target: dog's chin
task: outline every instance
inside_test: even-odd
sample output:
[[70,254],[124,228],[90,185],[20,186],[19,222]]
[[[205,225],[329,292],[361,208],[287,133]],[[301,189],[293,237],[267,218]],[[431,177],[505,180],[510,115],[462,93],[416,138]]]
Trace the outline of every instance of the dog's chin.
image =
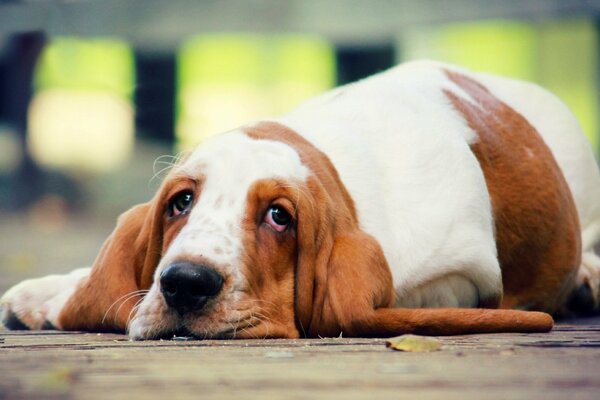
[[179,339],[183,338],[196,339],[233,339],[242,337],[245,330],[249,328],[247,325],[235,323],[222,323],[216,320],[215,315],[211,314],[207,314],[195,313],[191,315],[181,316],[175,312],[164,310],[159,314],[155,314],[151,316],[140,314],[131,320],[128,329],[128,333],[131,340],[142,340]]
[[254,326],[245,328],[233,326],[226,327],[224,326],[219,329],[203,329],[191,330],[187,328],[183,328],[177,331],[171,338],[188,338],[202,340],[221,340],[244,339],[294,339],[299,338],[299,332],[295,329],[285,329],[285,327],[262,323]]
[[171,326],[173,327],[159,326],[151,326],[144,329],[137,329],[134,327],[130,328],[129,335],[131,340],[208,340],[253,338],[257,337],[248,332],[236,329],[238,327],[225,327],[221,329],[216,329],[207,327],[203,328],[190,328],[183,325]]
[[293,321],[275,321],[265,316],[260,310],[248,309],[239,310],[230,303],[224,302],[215,302],[204,310],[187,314],[183,316],[168,308],[163,301],[150,301],[146,298],[146,303],[142,305],[129,324],[128,331],[131,340],[150,340],[179,338],[206,339],[251,339],[274,338],[298,338],[299,334]]
[[171,338],[176,331],[177,333],[177,325],[163,321],[159,324],[145,322],[142,318],[135,318],[130,323],[127,330],[130,340],[136,341],[141,340],[151,340]]
[[276,324],[260,322],[253,324],[238,324],[226,323],[208,324],[204,318],[192,319],[188,317],[180,319],[175,323],[168,325],[164,323],[164,319],[161,323],[152,324],[144,326],[135,321],[130,325],[129,334],[131,340],[216,340],[249,339],[284,338],[294,339],[299,337],[299,333],[296,329]]

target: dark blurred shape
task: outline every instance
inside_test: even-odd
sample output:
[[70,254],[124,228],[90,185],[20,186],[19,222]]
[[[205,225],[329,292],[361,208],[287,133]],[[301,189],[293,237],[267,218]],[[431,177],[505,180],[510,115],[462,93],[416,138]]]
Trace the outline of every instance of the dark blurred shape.
[[175,99],[175,81],[176,62],[174,53],[164,54],[149,54],[139,51],[136,55],[136,69],[137,83],[135,93],[136,123],[137,133],[139,137],[158,140],[170,144],[174,143]]
[[29,32],[11,36],[5,48],[0,79],[0,103],[1,107],[0,118],[8,123],[17,133],[24,157],[16,173],[2,179],[1,185],[4,189],[0,197],[0,204],[14,209],[24,209],[34,202],[43,184],[41,171],[26,151],[27,114],[28,106],[33,94],[32,79],[36,63],[46,42],[46,35],[41,32]]
[[337,84],[340,85],[353,82],[389,68],[395,64],[397,59],[394,43],[385,43],[387,44],[341,47],[336,48],[337,74]]
[[27,151],[26,140],[29,103],[33,95],[33,88],[32,84],[35,67],[39,57],[48,40],[43,32],[28,32],[10,36],[2,54],[2,66],[0,70],[0,119],[14,129],[19,139],[19,143],[22,149],[23,158],[16,172],[6,176],[0,175],[0,208],[6,208],[13,211],[28,209],[47,193],[51,193],[71,200],[73,205],[78,203],[81,193],[75,182],[70,178],[60,173],[45,171],[38,166]]

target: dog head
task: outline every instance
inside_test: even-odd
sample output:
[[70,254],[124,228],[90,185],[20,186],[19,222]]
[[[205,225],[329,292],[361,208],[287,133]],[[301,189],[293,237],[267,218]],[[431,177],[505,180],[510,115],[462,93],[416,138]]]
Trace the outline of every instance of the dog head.
[[[358,230],[356,212],[352,201],[327,157],[308,142],[284,126],[274,123],[263,123],[256,126],[220,135],[203,144],[172,170],[152,201],[134,208],[122,216],[115,231],[102,249],[86,285],[95,293],[94,312],[88,312],[87,329],[127,330],[132,338],[144,339],[186,334],[207,338],[295,337],[335,332],[339,323],[333,315],[335,304],[328,300],[325,286],[334,260],[340,261],[346,251],[350,254],[361,253],[352,260],[343,260],[356,264],[366,253],[367,262],[382,266],[381,272],[373,275],[382,279],[382,293],[377,302],[388,306],[393,300],[391,277],[381,250],[372,238]],[[62,326],[75,328],[83,313],[63,312]],[[366,279],[350,274],[343,279],[351,292],[353,279]],[[83,307],[80,302],[70,307]]]

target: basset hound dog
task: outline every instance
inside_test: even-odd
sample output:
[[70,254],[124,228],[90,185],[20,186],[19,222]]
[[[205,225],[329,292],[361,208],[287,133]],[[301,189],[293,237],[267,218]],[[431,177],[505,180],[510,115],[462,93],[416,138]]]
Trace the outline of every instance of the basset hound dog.
[[123,213],[91,268],[25,281],[11,288],[1,299],[3,324],[12,329],[47,329],[127,332],[132,339],[151,339],[187,335],[203,338],[287,338],[333,336],[387,336],[410,332],[437,335],[497,332],[543,332],[553,328],[552,313],[560,312],[575,294],[586,293],[592,308],[598,309],[600,260],[592,248],[600,241],[600,177],[592,151],[573,115],[557,98],[533,84],[472,72],[440,63],[422,61],[409,63],[316,97],[281,117],[249,125],[210,138],[175,165],[152,200]]

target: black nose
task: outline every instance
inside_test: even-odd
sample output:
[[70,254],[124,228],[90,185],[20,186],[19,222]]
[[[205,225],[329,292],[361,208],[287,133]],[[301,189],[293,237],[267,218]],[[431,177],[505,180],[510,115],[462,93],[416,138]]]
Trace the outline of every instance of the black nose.
[[183,262],[173,264],[168,267],[162,272],[160,277],[161,291],[167,304],[182,315],[189,312],[201,310],[208,300],[219,293],[223,285],[223,277],[218,273],[212,269],[203,265],[199,265]]

